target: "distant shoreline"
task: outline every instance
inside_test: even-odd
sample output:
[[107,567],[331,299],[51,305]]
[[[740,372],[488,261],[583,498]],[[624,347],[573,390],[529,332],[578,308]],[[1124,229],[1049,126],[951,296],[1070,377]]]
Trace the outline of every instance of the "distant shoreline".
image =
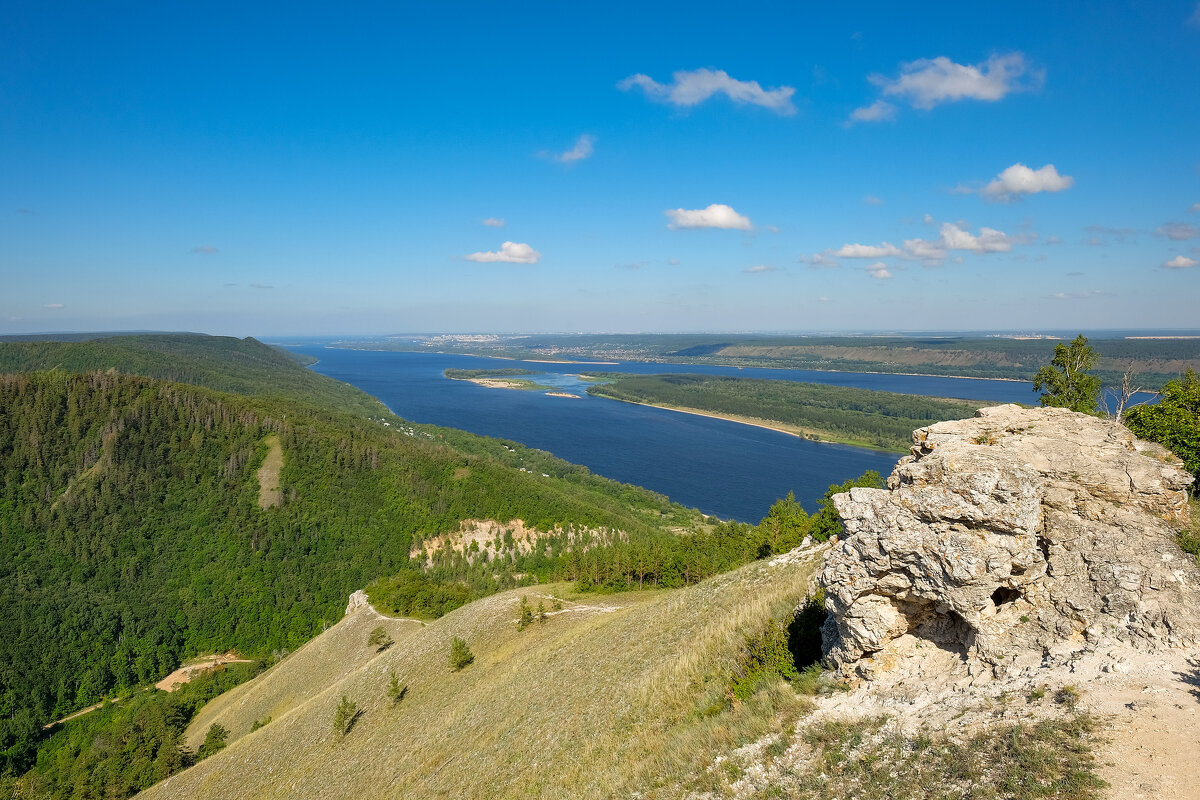
[[858,440],[837,440],[821,437],[819,432],[790,425],[778,421],[764,420],[691,408],[656,404],[620,399],[601,394],[596,396],[619,402],[722,420],[775,431],[817,443],[851,446],[872,451],[886,453],[903,454],[906,450],[895,450],[875,445]]

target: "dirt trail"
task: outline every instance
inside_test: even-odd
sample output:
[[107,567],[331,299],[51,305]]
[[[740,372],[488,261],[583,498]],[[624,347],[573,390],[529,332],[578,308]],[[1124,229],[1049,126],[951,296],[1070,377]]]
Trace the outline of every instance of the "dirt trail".
[[1200,762],[1198,758],[1197,733],[1200,729],[1200,657],[1193,656],[1164,663],[1136,665],[1126,680],[1091,694],[1089,706],[1100,716],[1108,742],[1096,748],[1099,773],[1110,785],[1107,796],[1115,800],[1133,800],[1137,798],[1155,798],[1159,800],[1195,800],[1200,797]]
[[154,685],[156,688],[168,692],[172,692],[181,685],[189,682],[202,673],[230,663],[249,663],[250,659],[242,659],[232,652],[206,657],[182,666]]
[[278,506],[282,498],[282,493],[280,487],[280,473],[283,462],[283,457],[280,439],[277,434],[269,434],[264,440],[268,447],[268,451],[257,473],[257,478],[260,490],[258,504],[261,509]]

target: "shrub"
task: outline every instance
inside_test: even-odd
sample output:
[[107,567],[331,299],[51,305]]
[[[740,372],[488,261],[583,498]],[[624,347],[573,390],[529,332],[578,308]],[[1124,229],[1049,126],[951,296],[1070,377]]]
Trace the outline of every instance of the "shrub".
[[526,597],[522,596],[520,600],[519,613],[519,618],[517,624],[517,629],[522,630],[532,623],[533,619],[533,614]]
[[199,759],[203,759],[223,749],[227,745],[228,730],[223,726],[218,723],[213,723],[208,730],[204,741],[200,747],[197,754]]
[[452,638],[449,659],[451,668],[455,671],[460,671],[473,662],[474,656],[465,640],[456,636]]
[[353,702],[343,695],[339,704],[335,712],[333,724],[335,731],[344,736],[348,733],[357,720],[361,713],[356,703]]
[[387,691],[387,694],[393,706],[398,705],[404,698],[407,692],[407,685],[400,683],[395,673],[393,671],[390,675],[390,679]]
[[382,626],[378,626],[371,631],[367,641],[367,645],[375,647],[377,652],[381,652],[395,643],[393,639]]
[[268,716],[261,720],[257,720],[252,724],[251,731],[252,732],[256,731],[264,727],[272,721],[271,716]]
[[1167,382],[1162,388],[1160,401],[1154,405],[1140,405],[1126,410],[1123,422],[1139,438],[1159,443],[1168,448],[1184,462],[1185,468],[1200,480],[1200,379],[1194,371],[1190,369],[1180,379]]
[[765,678],[776,675],[791,681],[800,677],[792,654],[788,647],[787,636],[782,626],[775,620],[769,620],[764,629],[756,635],[747,636],[739,661],[731,676],[729,691],[733,698],[744,701],[750,697]]

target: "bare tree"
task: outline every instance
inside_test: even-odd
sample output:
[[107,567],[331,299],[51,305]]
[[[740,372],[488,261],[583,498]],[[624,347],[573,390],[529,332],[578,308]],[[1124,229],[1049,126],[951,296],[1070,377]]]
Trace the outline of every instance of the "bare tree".
[[[1134,369],[1134,363],[1132,360],[1123,374],[1119,388],[1110,389],[1104,392],[1102,401],[1106,414],[1116,421],[1121,422],[1124,414],[1129,405],[1131,399],[1138,393],[1144,391],[1142,386],[1136,384],[1138,376]],[[1151,393],[1156,395],[1157,391]],[[1140,405],[1140,402],[1133,405]]]

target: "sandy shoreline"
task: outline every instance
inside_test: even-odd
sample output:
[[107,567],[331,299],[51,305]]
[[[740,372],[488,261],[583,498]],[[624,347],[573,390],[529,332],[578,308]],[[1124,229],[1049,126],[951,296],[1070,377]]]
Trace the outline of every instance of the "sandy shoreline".
[[864,443],[852,443],[820,438],[815,434],[795,426],[789,426],[784,423],[730,415],[696,409],[639,402],[597,395],[620,402],[722,420],[766,429],[790,435],[817,443],[834,444],[861,448],[878,452],[901,454],[905,451],[896,451],[869,445]]

